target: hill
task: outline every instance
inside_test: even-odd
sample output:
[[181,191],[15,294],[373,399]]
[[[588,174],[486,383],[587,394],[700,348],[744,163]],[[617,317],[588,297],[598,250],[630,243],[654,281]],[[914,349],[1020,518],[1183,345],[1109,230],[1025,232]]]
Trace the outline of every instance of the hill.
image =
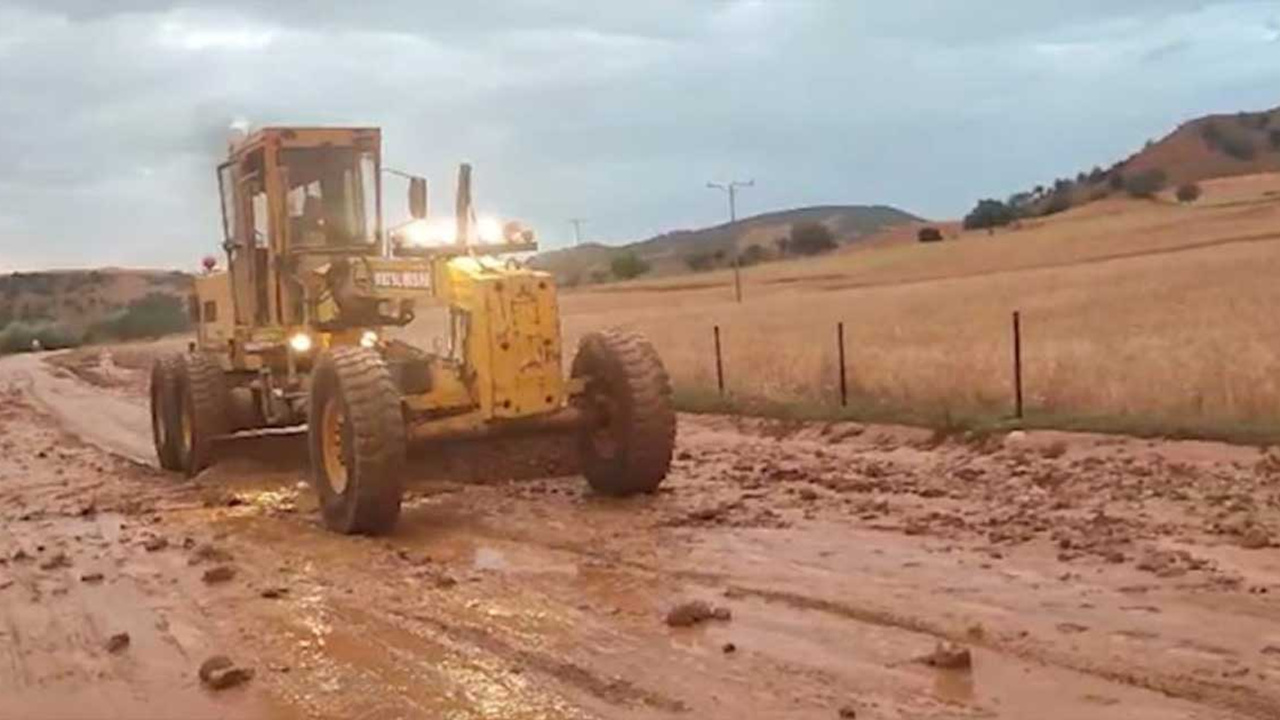
[[1007,203],[1017,216],[1050,215],[1077,206],[1111,197],[1129,194],[1147,195],[1161,189],[1222,178],[1280,172],[1280,108],[1272,110],[1209,115],[1185,122],[1160,140],[1147,143],[1143,149],[1105,170],[1098,167],[1011,196]]
[[0,275],[0,353],[28,347],[31,339],[37,338],[50,347],[74,345],[94,336],[111,337],[144,336],[152,332],[170,331],[185,320],[184,299],[191,286],[191,276],[177,271],[110,269],[24,272]]
[[849,205],[845,206],[819,206],[772,212],[704,229],[672,231],[639,242],[613,247],[595,244],[541,253],[531,264],[555,273],[561,282],[571,285],[600,280],[607,276],[611,259],[623,253],[633,253],[651,266],[651,275],[671,275],[690,271],[690,263],[701,257],[709,268],[726,265],[735,254],[747,251],[753,246],[760,248],[757,253],[774,252],[777,239],[787,236],[793,224],[814,222],[826,225],[840,243],[851,243],[887,228],[922,221],[917,217],[894,207]]

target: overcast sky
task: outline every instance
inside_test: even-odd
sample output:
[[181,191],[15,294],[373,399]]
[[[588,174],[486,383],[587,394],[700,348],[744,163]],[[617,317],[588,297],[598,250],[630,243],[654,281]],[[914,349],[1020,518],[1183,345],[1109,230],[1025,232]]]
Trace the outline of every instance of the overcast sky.
[[[115,264],[190,268],[220,241],[214,170],[232,123],[381,125],[389,164],[429,175],[437,208],[450,204],[453,166],[464,159],[476,164],[476,198],[487,211],[532,222],[547,246],[562,245],[571,235],[568,217],[586,217],[589,237],[615,242],[722,221],[724,199],[704,186],[710,179],[755,178],[758,185],[740,196],[740,214],[808,204],[886,203],[929,217],[957,217],[980,195],[999,196],[1098,164],[1109,164],[1196,114],[1280,106],[1280,0],[479,0],[356,2],[100,0],[0,0],[0,269]],[[400,185],[391,185],[393,215],[403,208]]]

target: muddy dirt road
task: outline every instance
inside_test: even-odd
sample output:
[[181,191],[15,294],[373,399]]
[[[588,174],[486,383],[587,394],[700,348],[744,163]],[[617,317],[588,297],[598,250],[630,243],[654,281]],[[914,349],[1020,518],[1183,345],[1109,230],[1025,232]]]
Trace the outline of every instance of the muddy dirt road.
[[[481,460],[415,457],[416,480],[397,534],[380,539],[337,537],[320,528],[297,437],[237,441],[224,462],[192,481],[151,468],[142,374],[92,355],[60,368],[31,355],[0,360],[0,718],[128,717],[345,718],[1280,718],[1280,457],[1249,448],[1044,434],[940,441],[918,431],[849,425],[793,426],[710,417],[683,417],[674,475],[656,496],[623,502],[594,497],[580,478],[511,480],[522,472]],[[246,683],[218,691],[201,685],[196,669],[215,653],[254,673]],[[686,627],[668,625],[668,612],[692,599],[729,612]]]

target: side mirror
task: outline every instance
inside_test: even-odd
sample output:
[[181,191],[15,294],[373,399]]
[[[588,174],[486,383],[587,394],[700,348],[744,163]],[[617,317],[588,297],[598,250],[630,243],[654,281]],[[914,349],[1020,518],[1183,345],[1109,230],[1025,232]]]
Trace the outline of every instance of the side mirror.
[[408,194],[409,208],[410,215],[416,220],[421,220],[426,218],[428,213],[428,207],[427,184],[425,178],[417,177],[410,178]]

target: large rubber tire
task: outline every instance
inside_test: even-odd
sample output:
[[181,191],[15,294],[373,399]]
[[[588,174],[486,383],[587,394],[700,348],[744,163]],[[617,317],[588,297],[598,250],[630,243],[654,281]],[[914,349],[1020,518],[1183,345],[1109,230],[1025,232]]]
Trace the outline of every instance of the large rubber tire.
[[406,453],[405,425],[400,392],[383,358],[374,350],[362,348],[337,348],[320,355],[312,371],[309,404],[309,442],[312,484],[317,494],[326,527],[343,534],[384,534],[390,532],[398,522],[403,494],[403,475]]
[[582,472],[594,490],[606,495],[624,496],[655,491],[668,474],[676,436],[676,420],[669,377],[656,351],[644,336],[638,333],[614,329],[583,336],[572,366],[572,377],[586,380],[582,403],[589,419],[579,437]]
[[150,379],[150,407],[154,446],[161,468],[171,471],[182,470],[180,440],[181,426],[180,422],[179,379],[182,357],[175,354],[159,358],[153,362]]
[[178,367],[178,394],[179,402],[178,431],[179,467],[191,478],[214,463],[215,440],[229,432],[228,409],[229,400],[225,375],[216,362],[202,354],[187,354]]

